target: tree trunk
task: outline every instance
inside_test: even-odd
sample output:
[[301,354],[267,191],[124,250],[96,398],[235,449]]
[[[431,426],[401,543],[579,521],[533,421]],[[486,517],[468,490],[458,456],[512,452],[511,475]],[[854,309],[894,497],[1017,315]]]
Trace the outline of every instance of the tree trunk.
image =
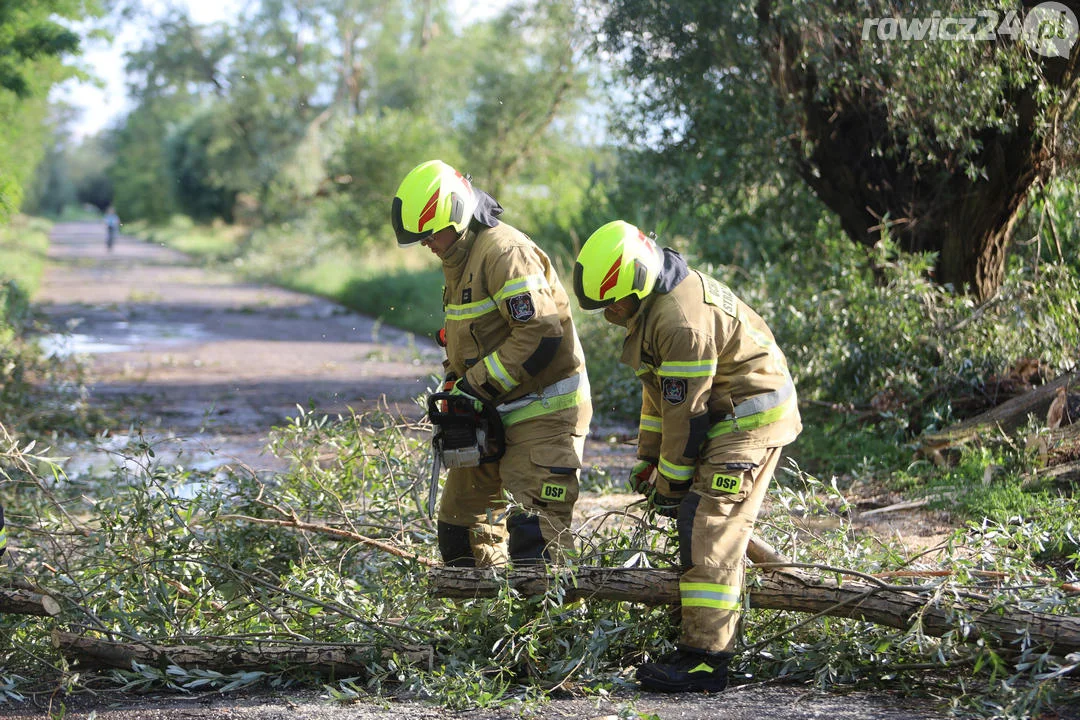
[[[289,666],[301,666],[314,671],[339,677],[354,676],[366,677],[368,664],[373,652],[369,646],[350,644],[302,644],[290,645],[259,643],[238,647],[215,645],[162,645],[147,643],[119,642],[54,630],[52,637],[53,644],[68,660],[77,661],[81,668],[94,669],[110,668],[131,669],[133,662],[163,668],[173,665],[184,668],[200,668],[226,673],[256,670],[274,671]],[[398,655],[412,662],[432,664],[433,650],[429,647],[409,646],[399,651]]]
[[1022,484],[1023,489],[1030,491],[1036,491],[1053,490],[1060,494],[1071,496],[1075,494],[1076,490],[1080,485],[1080,461],[1074,461],[1051,467],[1041,469],[1033,475],[1025,478]]
[[[980,639],[1004,650],[1016,650],[1024,641],[1062,656],[1080,650],[1080,617],[1058,616],[1015,608],[1003,608],[976,598],[937,597],[936,587],[913,588],[846,579],[843,583],[792,571],[757,573],[747,584],[750,608],[790,610],[856,619],[905,630],[919,623],[924,633],[938,637],[954,631],[975,640]],[[564,587],[566,600],[616,600],[652,605],[680,603],[677,570],[580,567],[573,570],[572,582]],[[435,597],[462,598],[495,597],[507,584],[526,596],[545,594],[557,576],[549,576],[543,568],[505,570],[441,567],[428,571]]]
[[[760,0],[757,12],[762,29],[761,46],[783,115],[794,127],[789,146],[799,175],[837,216],[846,234],[855,242],[871,248],[887,232],[905,252],[937,252],[935,280],[985,300],[995,295],[1004,277],[1006,254],[1017,218],[1030,189],[1051,175],[1055,137],[1046,127],[1072,115],[1071,100],[1043,111],[1035,97],[1047,89],[1067,89],[1076,83],[1080,61],[1080,42],[1073,47],[1070,58],[1044,58],[1042,64],[1043,77],[1003,99],[1015,112],[1015,126],[1001,130],[989,128],[972,138],[979,146],[969,161],[986,174],[968,177],[951,148],[941,148],[940,158],[932,161],[909,156],[904,139],[890,123],[884,101],[886,89],[872,86],[825,88],[820,83],[814,64],[806,61],[806,40],[797,30],[774,19],[771,0]],[[1066,4],[1080,15],[1080,2],[1070,0]],[[857,62],[858,47],[845,50]],[[924,128],[926,137],[935,137],[935,128]],[[856,34],[851,41],[857,45],[861,40]]]
[[1031,414],[1044,421],[1060,391],[1064,391],[1067,397],[1070,389],[1075,389],[1080,382],[1080,374],[1071,371],[1029,392],[1014,398],[981,414],[937,432],[927,434],[920,438],[921,452],[928,453],[965,443],[987,432],[998,432],[1011,433],[1026,423]]

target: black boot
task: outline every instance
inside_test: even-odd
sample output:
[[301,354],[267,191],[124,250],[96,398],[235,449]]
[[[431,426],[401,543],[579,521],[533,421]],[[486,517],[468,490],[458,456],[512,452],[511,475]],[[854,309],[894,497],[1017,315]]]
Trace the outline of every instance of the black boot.
[[733,653],[717,652],[706,652],[681,647],[661,658],[656,662],[644,663],[637,668],[636,677],[643,689],[654,692],[720,692],[726,688],[728,680],[727,668]]

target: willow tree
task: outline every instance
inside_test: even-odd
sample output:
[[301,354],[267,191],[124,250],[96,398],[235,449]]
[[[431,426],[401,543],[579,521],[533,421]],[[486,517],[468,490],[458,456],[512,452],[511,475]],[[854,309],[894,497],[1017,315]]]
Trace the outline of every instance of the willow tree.
[[871,247],[887,232],[905,251],[937,253],[935,279],[986,299],[1001,286],[1011,234],[1029,194],[1071,163],[1080,46],[1076,43],[1078,0],[1044,3],[1032,11],[1016,3],[898,1],[886,2],[769,0],[717,3],[710,0],[616,0],[605,7],[602,40],[637,90],[636,121],[628,126],[669,164],[682,170],[666,177],[684,178],[678,190],[685,199],[756,192],[778,175],[801,180],[837,216],[845,233],[856,242]]

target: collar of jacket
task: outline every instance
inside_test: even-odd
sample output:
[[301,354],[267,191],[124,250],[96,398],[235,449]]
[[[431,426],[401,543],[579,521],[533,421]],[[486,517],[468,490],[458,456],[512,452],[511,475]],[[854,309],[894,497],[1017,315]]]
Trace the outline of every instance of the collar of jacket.
[[444,266],[451,270],[459,269],[465,262],[478,234],[485,229],[497,226],[500,222],[497,218],[503,211],[502,207],[492,196],[478,189],[473,189],[477,196],[478,202],[468,229],[449,249],[443,260]]
[[474,188],[474,192],[477,196],[477,205],[474,211],[472,220],[470,224],[470,230],[474,229],[478,232],[481,230],[475,226],[480,225],[491,228],[497,226],[500,222],[496,217],[504,212],[502,206],[490,195],[483,191]]
[[663,248],[664,263],[659,273],[652,292],[642,300],[637,312],[628,320],[621,362],[637,370],[641,367],[641,357],[642,335],[646,317],[658,296],[667,294],[689,276],[689,269],[685,261],[679,253],[668,248]]

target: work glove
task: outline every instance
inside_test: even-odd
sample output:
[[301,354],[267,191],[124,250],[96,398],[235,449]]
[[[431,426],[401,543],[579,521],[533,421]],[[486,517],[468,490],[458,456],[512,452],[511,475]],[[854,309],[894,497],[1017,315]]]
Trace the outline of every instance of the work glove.
[[661,496],[658,492],[654,492],[650,497],[650,504],[657,514],[670,518],[677,518],[680,505],[684,496],[676,497]]
[[692,482],[691,480],[681,481],[676,481],[658,471],[656,475],[653,491],[649,496],[649,504],[657,514],[671,518],[677,518],[680,504],[689,492]]
[[647,496],[655,487],[655,474],[657,467],[656,461],[646,459],[641,459],[633,466],[627,479],[628,486],[636,492]]
[[458,395],[463,396],[471,401],[473,410],[478,414],[482,415],[484,411],[484,404],[476,395],[466,379],[464,377],[454,381],[448,392],[452,395]]

